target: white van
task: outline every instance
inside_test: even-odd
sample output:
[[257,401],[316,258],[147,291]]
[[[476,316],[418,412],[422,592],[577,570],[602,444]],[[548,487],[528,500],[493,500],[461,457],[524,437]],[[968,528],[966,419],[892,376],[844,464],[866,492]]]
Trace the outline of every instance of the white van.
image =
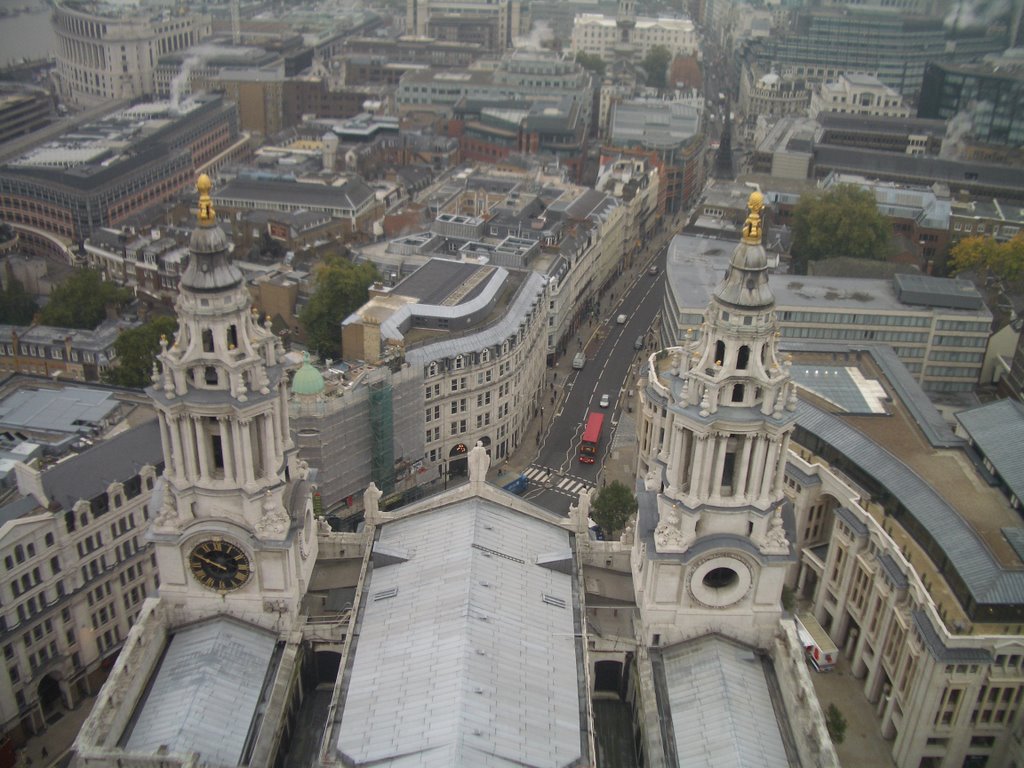
[[586,362],[586,356],[584,352],[578,352],[574,357],[572,363],[572,368],[578,370],[583,368]]

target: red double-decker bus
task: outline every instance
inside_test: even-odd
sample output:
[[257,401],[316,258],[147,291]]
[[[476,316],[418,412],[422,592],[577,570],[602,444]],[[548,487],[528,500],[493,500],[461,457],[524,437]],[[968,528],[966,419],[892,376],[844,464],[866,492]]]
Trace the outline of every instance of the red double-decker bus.
[[593,464],[596,460],[596,456],[599,445],[604,419],[604,415],[597,412],[591,412],[588,417],[581,440],[579,450],[579,461],[582,463]]

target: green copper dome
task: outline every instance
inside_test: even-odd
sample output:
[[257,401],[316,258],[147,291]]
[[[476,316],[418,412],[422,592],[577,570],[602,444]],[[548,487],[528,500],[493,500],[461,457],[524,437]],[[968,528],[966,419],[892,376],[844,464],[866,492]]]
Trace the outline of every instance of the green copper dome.
[[322,393],[325,387],[323,376],[309,362],[309,354],[304,352],[304,359],[302,364],[296,372],[293,379],[291,389],[293,394],[298,395],[316,395]]

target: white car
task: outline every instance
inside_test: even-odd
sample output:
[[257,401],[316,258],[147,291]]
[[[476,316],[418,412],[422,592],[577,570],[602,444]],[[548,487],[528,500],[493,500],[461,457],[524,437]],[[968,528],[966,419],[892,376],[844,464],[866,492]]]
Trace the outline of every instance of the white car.
[[624,314],[619,314],[616,319],[616,323],[619,324],[625,324],[627,320],[627,316]]
[[610,396],[607,394],[603,394],[600,399],[599,404],[600,407],[605,408],[609,407],[610,403]]

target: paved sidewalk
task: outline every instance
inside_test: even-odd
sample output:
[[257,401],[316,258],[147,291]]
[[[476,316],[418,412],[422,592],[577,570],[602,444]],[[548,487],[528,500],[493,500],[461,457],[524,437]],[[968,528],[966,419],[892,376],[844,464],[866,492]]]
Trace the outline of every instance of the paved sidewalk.
[[848,723],[843,743],[834,745],[841,764],[845,768],[896,768],[891,756],[891,742],[883,739],[879,731],[879,722],[874,713],[874,706],[868,702],[863,693],[864,681],[854,678],[850,672],[848,659],[841,655],[833,672],[824,673],[810,672],[815,691],[824,712],[830,704],[835,704]]
[[61,718],[49,726],[44,734],[30,738],[24,747],[18,751],[17,767],[48,768],[52,766],[63,766],[67,764],[68,753],[76,738],[81,727],[91,710],[96,697],[90,697],[82,700],[78,707],[73,710],[65,710]]

